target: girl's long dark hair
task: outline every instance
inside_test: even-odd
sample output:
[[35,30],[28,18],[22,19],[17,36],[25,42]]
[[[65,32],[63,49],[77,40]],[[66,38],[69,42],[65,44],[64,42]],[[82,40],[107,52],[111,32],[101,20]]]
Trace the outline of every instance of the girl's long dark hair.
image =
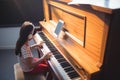
[[15,55],[17,55],[21,56],[21,48],[25,43],[26,42],[28,41],[28,35],[30,34],[34,27],[30,22],[24,22],[21,27],[18,40],[17,39],[15,51]]

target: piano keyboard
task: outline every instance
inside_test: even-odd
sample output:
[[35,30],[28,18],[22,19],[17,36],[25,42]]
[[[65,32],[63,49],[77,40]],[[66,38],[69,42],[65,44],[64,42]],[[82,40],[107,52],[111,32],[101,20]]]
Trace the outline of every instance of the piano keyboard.
[[57,73],[61,76],[59,77],[63,77],[60,79],[65,80],[81,80],[80,75],[78,75],[78,74],[74,69],[60,53],[54,46],[50,41],[45,35],[43,32],[39,32],[39,35],[42,40],[45,41],[45,44],[43,44],[43,48],[41,50],[43,53],[44,54],[47,52],[52,52],[53,55],[52,56],[50,59],[50,61],[53,65],[54,64],[55,68],[56,66]]

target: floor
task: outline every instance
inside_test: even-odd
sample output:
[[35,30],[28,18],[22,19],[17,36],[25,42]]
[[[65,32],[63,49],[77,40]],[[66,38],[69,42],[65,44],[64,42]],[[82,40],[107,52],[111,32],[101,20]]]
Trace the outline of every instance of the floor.
[[[0,50],[0,80],[15,80],[14,77],[14,70],[13,66],[16,62],[17,64],[17,59],[14,53],[14,49],[4,49]],[[33,51],[33,56],[35,57],[39,56],[36,54],[38,54],[36,49],[34,50]]]

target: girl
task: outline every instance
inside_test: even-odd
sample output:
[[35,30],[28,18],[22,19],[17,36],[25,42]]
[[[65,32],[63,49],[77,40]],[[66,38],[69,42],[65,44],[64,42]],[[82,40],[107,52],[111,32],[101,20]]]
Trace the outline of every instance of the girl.
[[45,73],[49,71],[49,68],[46,60],[48,60],[50,58],[51,54],[51,53],[46,54],[44,55],[40,58],[33,58],[32,51],[31,53],[31,48],[37,47],[41,46],[43,42],[40,42],[40,44],[35,44],[32,46],[29,45],[29,41],[32,39],[34,34],[35,34],[35,30],[34,26],[31,22],[27,21],[25,21],[22,25],[22,26],[20,30],[19,37],[16,43],[15,53],[18,58],[18,62],[19,62],[21,67],[23,71],[23,72],[32,74],[41,73]]

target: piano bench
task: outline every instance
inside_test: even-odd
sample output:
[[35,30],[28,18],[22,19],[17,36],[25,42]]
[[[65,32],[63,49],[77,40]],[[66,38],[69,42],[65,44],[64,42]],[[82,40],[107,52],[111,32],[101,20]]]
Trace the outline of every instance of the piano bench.
[[27,74],[23,72],[19,64],[20,63],[16,63],[15,65],[14,63],[14,70],[15,80],[46,80],[45,76],[42,74]]

